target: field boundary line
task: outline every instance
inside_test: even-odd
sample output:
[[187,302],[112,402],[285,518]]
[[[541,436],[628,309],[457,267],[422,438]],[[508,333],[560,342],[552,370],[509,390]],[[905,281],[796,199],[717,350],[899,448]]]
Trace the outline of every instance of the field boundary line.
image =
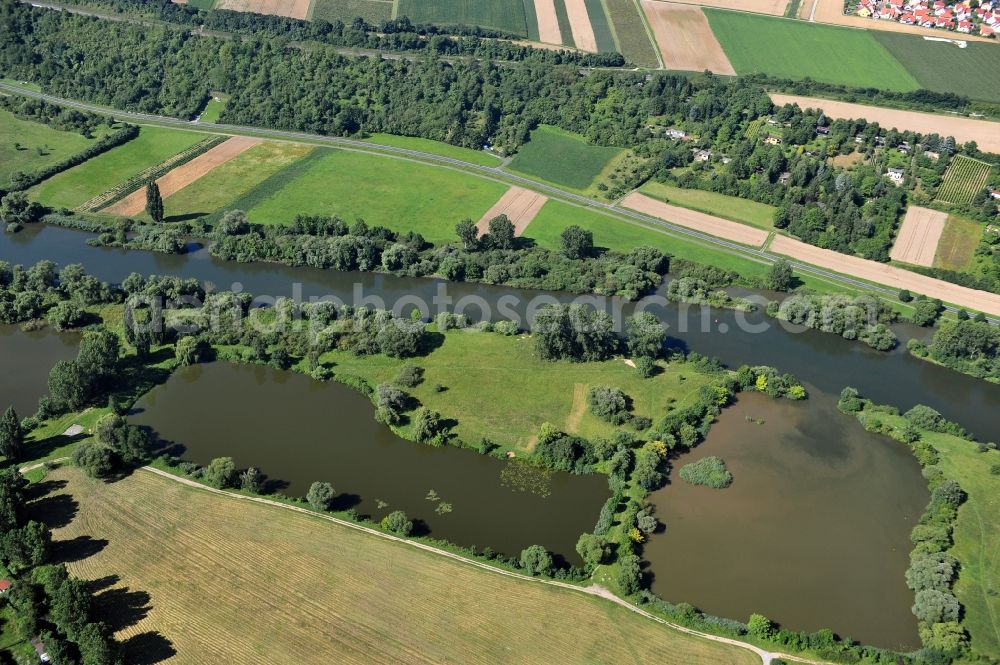
[[245,495],[204,485],[188,478],[180,477],[150,466],[138,469],[196,489],[239,500],[291,511],[336,524],[373,536],[412,547],[499,575],[526,582],[538,583],[605,599],[644,617],[681,633],[751,651],[760,657],[764,665],[769,665],[775,659],[791,660],[812,665],[825,665],[824,661],[816,661],[791,655],[768,651],[746,642],[702,632],[665,620],[650,613],[617,596],[609,590],[596,584],[586,587],[578,586],[556,580],[543,579],[501,569],[434,546],[382,532],[359,524],[297,506],[286,504],[261,497]]
[[632,0],[635,8],[639,15],[644,27],[648,40],[652,46],[658,62],[658,68],[662,70],[666,68],[659,46],[651,27],[648,19],[641,5],[640,0]]

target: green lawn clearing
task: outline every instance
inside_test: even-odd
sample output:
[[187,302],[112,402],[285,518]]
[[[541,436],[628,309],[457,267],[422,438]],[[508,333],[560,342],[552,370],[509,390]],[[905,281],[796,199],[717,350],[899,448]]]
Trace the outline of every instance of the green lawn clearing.
[[672,204],[773,231],[773,221],[776,210],[774,206],[704,190],[680,188],[650,180],[638,190],[652,197]]
[[156,127],[143,127],[138,138],[57,175],[33,189],[34,198],[51,207],[75,208],[149,167],[153,166],[205,139],[205,135],[201,133],[167,129]]
[[209,101],[199,117],[199,122],[206,123],[217,123],[221,112],[223,111],[228,100],[228,97],[214,96]]
[[[427,356],[403,361],[381,356],[358,357],[348,352],[335,351],[324,355],[322,360],[334,362],[333,372],[360,376],[373,385],[393,382],[404,364],[414,364],[425,369],[423,384],[407,390],[426,406],[458,421],[456,433],[464,442],[475,443],[485,436],[507,449],[530,450],[542,424],[547,422],[564,431],[589,438],[610,436],[617,428],[590,413],[587,400],[589,386],[606,385],[620,388],[633,399],[634,414],[655,419],[696,400],[698,388],[718,380],[685,363],[663,364],[662,372],[646,380],[620,358],[599,362],[583,363],[542,361],[536,354],[533,340],[525,335],[511,337],[474,331],[451,331],[446,333],[444,343]],[[442,392],[435,391],[438,384],[447,388]]]
[[934,260],[934,266],[950,270],[963,271],[971,265],[976,247],[982,238],[984,230],[982,225],[962,217],[950,214],[939,242]]
[[360,17],[372,24],[377,24],[381,21],[392,18],[393,0],[314,0],[311,5],[308,17],[311,20],[341,21],[349,25],[355,17]]
[[384,226],[399,232],[417,231],[434,244],[455,240],[455,223],[465,218],[479,219],[507,190],[506,185],[444,168],[388,157],[337,150],[318,150],[293,178],[277,186],[270,180],[260,185],[265,191],[252,190],[247,197],[267,196],[247,211],[251,220],[258,223],[288,223],[297,213],[337,215],[352,223],[360,217],[370,224]]
[[420,151],[473,163],[479,165],[492,167],[499,166],[501,162],[500,158],[483,150],[475,150],[423,138],[378,133],[370,136],[367,140],[372,143]]
[[[912,75],[923,88],[934,91],[952,93],[983,101],[1000,102],[1000,48],[993,44],[969,41],[964,49],[952,43],[929,41],[917,36],[874,30],[873,35]],[[952,35],[960,40],[962,35]]]
[[912,91],[922,87],[915,78],[867,31],[709,8],[704,8],[705,13],[715,34],[736,71],[741,74],[762,73],[773,76],[794,79],[809,77],[819,81],[856,87],[867,87],[898,91]]
[[264,142],[230,160],[164,200],[166,218],[171,221],[200,217],[222,210],[271,176],[314,150],[313,146],[292,143]]
[[441,25],[460,25],[484,27],[527,38],[528,33],[524,8],[522,0],[491,0],[487,2],[480,0],[399,0],[396,15],[409,17],[414,24],[427,23]]
[[10,112],[0,109],[0,190],[9,186],[11,174],[18,171],[29,172],[54,164],[83,150],[95,142],[96,138],[106,133],[106,127],[95,133],[95,139],[87,139],[78,133],[58,130],[44,124],[18,119]]
[[542,125],[533,131],[529,141],[523,145],[508,167],[515,171],[580,190],[586,189],[603,170],[608,163],[622,152],[620,148],[590,145],[581,136],[552,127]]

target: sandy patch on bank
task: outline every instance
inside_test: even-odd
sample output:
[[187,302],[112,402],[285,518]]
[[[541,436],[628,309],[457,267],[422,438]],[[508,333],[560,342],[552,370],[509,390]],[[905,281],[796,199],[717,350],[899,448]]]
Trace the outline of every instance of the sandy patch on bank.
[[483,216],[477,223],[477,229],[480,235],[487,233],[490,220],[502,214],[507,216],[514,226],[516,236],[521,236],[524,231],[548,200],[547,196],[516,186],[512,186]]
[[[246,137],[232,137],[188,162],[170,171],[155,181],[159,187],[161,196],[164,199],[204,176],[219,166],[229,161],[254,146],[263,143],[261,139]],[[103,211],[109,214],[128,216],[138,215],[144,210],[146,203],[145,186],[137,190]]]
[[732,75],[736,73],[711,28],[708,21],[700,7],[696,6],[655,0],[642,0],[641,5],[652,29],[666,68],[687,71],[703,71],[708,70],[719,74]]
[[555,4],[555,0],[534,0],[534,6],[538,27],[539,41],[551,44],[561,44],[563,40],[558,22]]
[[754,247],[761,247],[769,237],[769,233],[761,229],[680,207],[667,204],[637,192],[632,192],[621,201],[622,206],[669,222],[681,226]]
[[300,19],[306,19],[310,8],[311,0],[219,0],[215,8],[269,15],[277,15]]
[[826,269],[867,280],[900,290],[906,289],[915,294],[920,294],[956,305],[1000,317],[1000,295],[977,290],[946,282],[893,266],[816,247],[786,236],[775,236],[770,248],[771,252],[790,257]]
[[598,52],[596,40],[590,18],[584,0],[565,0],[565,5],[575,45],[581,50],[594,53]]
[[907,210],[898,235],[889,254],[892,260],[928,267],[932,266],[938,245],[946,223],[948,215],[938,211],[911,205]]
[[870,122],[876,122],[884,128],[893,128],[903,132],[907,130],[924,134],[937,133],[943,136],[953,136],[959,144],[975,140],[982,151],[996,153],[1000,153],[1000,122],[948,115],[899,110],[795,95],[771,94],[772,101],[778,105],[797,104],[802,108],[813,108],[820,109],[829,117],[835,119],[864,119]]

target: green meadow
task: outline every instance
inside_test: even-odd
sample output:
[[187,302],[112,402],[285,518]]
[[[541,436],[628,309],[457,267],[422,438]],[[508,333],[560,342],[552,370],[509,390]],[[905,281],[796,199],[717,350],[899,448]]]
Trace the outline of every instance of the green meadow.
[[486,2],[479,0],[398,0],[396,15],[409,17],[414,24],[424,24],[478,26],[489,28],[524,37],[528,35],[524,6],[522,0],[490,0]]
[[943,42],[933,42],[915,36],[889,32],[875,31],[874,36],[912,75],[923,88],[939,92],[948,92],[983,101],[1000,102],[1000,48],[993,44],[970,41],[965,48],[958,48],[955,44]]
[[500,165],[502,159],[483,150],[475,150],[428,139],[377,133],[365,139],[369,142],[381,145],[396,147],[424,152],[445,157],[457,159],[482,166],[495,167]]
[[362,217],[368,224],[384,226],[398,232],[417,231],[434,244],[455,240],[455,224],[465,218],[478,219],[508,190],[506,185],[448,169],[395,158],[338,150],[318,150],[307,164],[298,169],[298,174],[272,189],[273,183],[266,181],[260,186],[268,191],[249,193],[251,197],[267,196],[247,211],[251,221],[268,224],[290,222],[296,214],[337,215],[350,222]]
[[740,198],[703,190],[681,188],[649,180],[639,189],[642,193],[668,203],[769,230],[773,230],[773,220],[776,207]]
[[867,87],[898,91],[918,90],[922,86],[871,33],[867,31],[709,8],[704,8],[705,13],[715,34],[736,71],[740,74],[760,73],[791,79],[811,78],[820,81],[856,87]]
[[[54,164],[85,149],[97,139],[88,139],[77,133],[57,130],[44,124],[19,119],[6,110],[0,110],[0,189],[7,188],[11,174],[18,171],[29,172]],[[99,136],[106,132],[105,127],[94,135]]]
[[591,145],[581,136],[552,127],[543,125],[532,131],[530,140],[522,146],[511,162],[509,168],[514,171],[579,190],[588,188],[609,162],[622,152],[621,148]]
[[74,208],[148,168],[155,165],[205,139],[205,134],[147,126],[142,128],[137,138],[57,175],[42,183],[33,190],[34,197],[42,203],[55,208]]

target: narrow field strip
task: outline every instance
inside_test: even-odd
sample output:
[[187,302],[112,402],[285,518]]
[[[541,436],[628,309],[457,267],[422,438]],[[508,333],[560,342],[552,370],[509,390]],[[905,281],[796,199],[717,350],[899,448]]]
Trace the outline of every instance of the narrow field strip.
[[656,0],[641,0],[641,5],[655,36],[666,69],[686,71],[711,71],[718,74],[735,75],[735,70],[712,29],[701,7]]
[[305,19],[309,15],[311,0],[219,0],[216,6],[217,9],[223,9],[269,15],[276,15],[299,19]]
[[780,106],[787,104],[797,104],[804,109],[808,108],[821,109],[830,119],[864,119],[869,122],[878,123],[881,127],[924,134],[936,133],[941,135],[954,137],[959,144],[974,140],[984,152],[1000,153],[1000,122],[940,114],[906,111],[803,96],[779,94],[770,94],[773,104]]
[[767,241],[769,235],[767,231],[692,210],[667,204],[637,192],[632,192],[621,201],[622,206],[663,220],[684,227],[707,233],[725,239],[759,248]]
[[[263,142],[262,139],[237,136],[229,139],[180,167],[170,171],[156,181],[164,198],[177,192],[206,175],[219,166],[233,159],[247,150]],[[114,205],[106,209],[106,213],[126,216],[137,215],[145,208],[145,190],[140,188]]]
[[775,236],[770,246],[770,251],[823,268],[880,284],[900,290],[904,289],[949,303],[1000,317],[1000,295],[977,290],[946,282],[900,268],[818,247],[784,236]]
[[938,245],[948,217],[946,213],[910,205],[907,211],[899,232],[890,253],[890,258],[897,261],[929,267],[933,265]]
[[598,52],[597,41],[586,5],[585,0],[565,0],[565,5],[575,45],[580,50],[594,53]]
[[513,224],[516,236],[521,236],[526,228],[537,215],[543,206],[548,200],[547,196],[516,186],[512,186],[482,217],[477,224],[477,230],[480,235],[487,233],[490,220],[500,215],[506,215]]
[[555,4],[555,0],[533,0],[533,4],[537,20],[538,34],[539,41],[552,44],[562,44],[563,39],[559,25]]

